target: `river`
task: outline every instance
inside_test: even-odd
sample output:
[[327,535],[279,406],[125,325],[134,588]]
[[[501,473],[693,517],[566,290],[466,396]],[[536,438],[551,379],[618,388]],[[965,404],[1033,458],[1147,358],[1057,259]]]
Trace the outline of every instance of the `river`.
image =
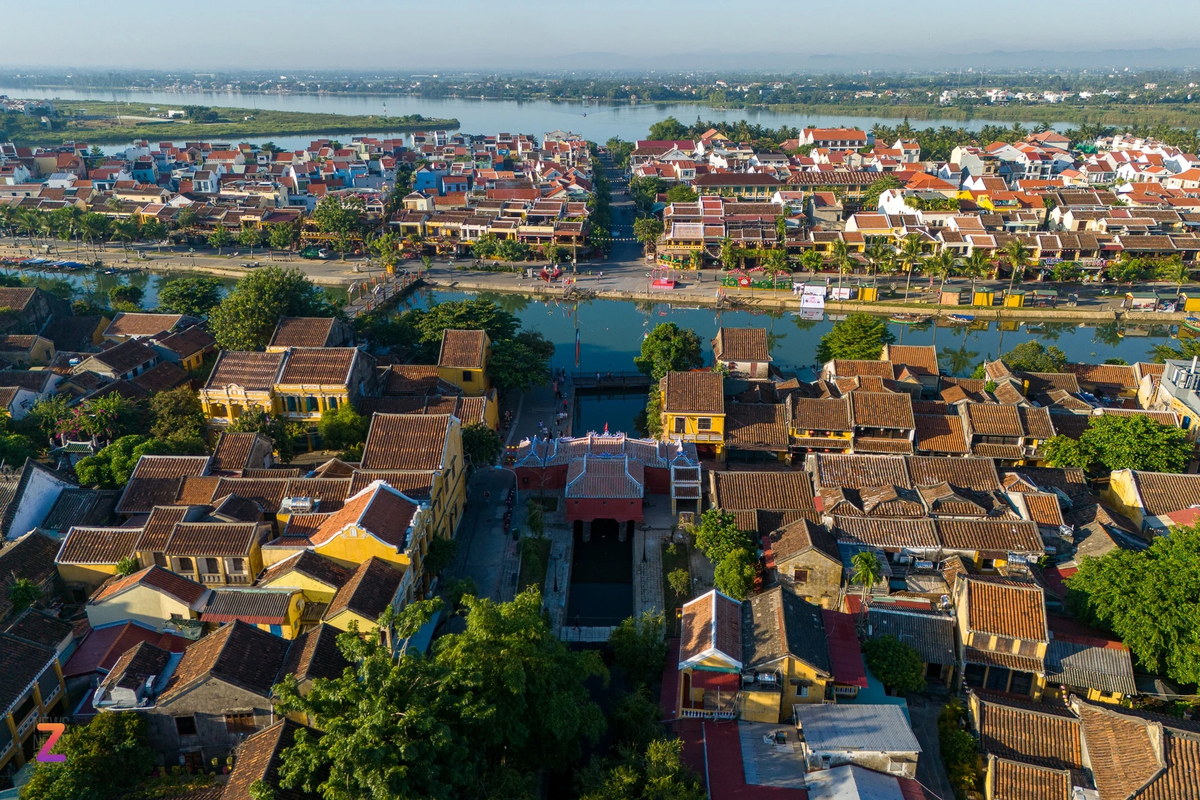
[[[835,321],[831,314],[820,320],[805,320],[791,312],[722,311],[662,303],[597,300],[568,305],[511,293],[472,294],[422,289],[402,302],[400,311],[475,296],[487,297],[518,317],[524,328],[540,332],[557,347],[551,366],[586,372],[633,371],[633,357],[639,354],[643,335],[659,323],[670,322],[695,331],[701,339],[706,361],[711,362],[711,340],[720,326],[766,328],[774,365],[786,374],[795,373],[803,380],[812,380],[816,346]],[[1176,328],[1166,324],[1153,326],[1083,325],[1067,322],[1004,322],[1004,331],[993,321],[966,327],[888,325],[899,343],[937,346],[944,374],[968,376],[977,364],[1032,339],[1061,348],[1070,361],[1098,363],[1117,356],[1130,363],[1151,358],[1154,345],[1170,342]],[[143,307],[155,309],[161,283],[187,273],[142,273],[109,275],[87,272],[65,273],[22,270],[18,274],[52,290],[52,281],[66,281],[75,297],[106,303],[109,288],[127,282],[144,291]],[[644,407],[645,396],[584,398],[578,411],[576,430],[602,430],[606,423],[614,430],[632,430],[633,417]],[[575,328],[579,325],[579,363],[575,363]],[[336,298],[346,298],[343,289],[327,290]],[[218,278],[227,290],[235,280]]]
[[[715,121],[745,121],[770,127],[788,126],[845,127],[868,129],[877,123],[896,126],[901,118],[783,113],[762,109],[715,109],[699,105],[673,103],[587,104],[580,102],[482,100],[465,98],[427,99],[404,95],[247,94],[232,92],[208,92],[122,91],[51,89],[41,90],[0,86],[0,94],[16,98],[51,98],[65,100],[101,100],[160,104],[174,109],[186,104],[354,115],[384,114],[395,116],[418,114],[433,118],[459,119],[461,131],[474,134],[523,133],[540,137],[546,132],[561,129],[575,132],[600,143],[614,136],[629,140],[644,138],[651,124],[672,115],[686,124],[698,118]],[[917,128],[948,126],[975,130],[990,122],[986,120],[927,119],[911,122]],[[303,148],[320,133],[310,135],[238,140],[259,143],[269,140],[287,150]],[[366,131],[362,134],[383,135],[388,131]],[[124,147],[109,144],[105,150],[120,150]],[[355,134],[339,134],[337,138],[346,139]]]

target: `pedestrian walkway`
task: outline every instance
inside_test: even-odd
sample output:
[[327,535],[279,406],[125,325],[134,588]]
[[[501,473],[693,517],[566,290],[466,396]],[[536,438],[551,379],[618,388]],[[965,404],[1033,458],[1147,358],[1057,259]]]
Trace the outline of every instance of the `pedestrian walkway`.
[[[635,562],[634,587],[634,613],[636,617],[648,611],[655,612],[663,612],[662,551],[663,543],[670,532],[650,528],[636,530],[633,545],[633,551]],[[641,559],[644,552],[645,562]]]
[[561,628],[566,612],[571,561],[573,554],[573,531],[572,527],[548,526],[546,532],[547,537],[551,540],[550,559],[543,591],[546,606],[550,615],[550,624],[552,630]]

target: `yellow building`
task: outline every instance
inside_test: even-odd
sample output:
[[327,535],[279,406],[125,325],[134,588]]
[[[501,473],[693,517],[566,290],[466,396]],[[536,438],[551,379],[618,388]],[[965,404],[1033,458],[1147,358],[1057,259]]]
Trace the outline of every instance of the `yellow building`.
[[267,413],[276,413],[275,388],[286,358],[286,353],[268,353],[229,351],[222,351],[219,355],[207,382],[198,394],[207,420],[216,425],[229,425],[249,409],[256,406]]
[[443,332],[443,336],[437,364],[439,377],[460,388],[468,396],[478,396],[487,394],[491,387],[490,380],[487,375],[487,368],[492,350],[491,342],[483,330],[452,330],[448,329]]
[[968,687],[1026,696],[1039,701],[1046,685],[1045,661],[1049,640],[1043,590],[1037,584],[1002,583],[970,577],[961,577],[955,588],[955,604],[961,656],[961,680]]
[[135,528],[101,527],[71,527],[54,559],[61,579],[68,590],[87,596],[117,573],[117,565],[123,559],[133,557],[141,535],[141,529]]
[[25,335],[9,334],[0,336],[0,357],[18,369],[25,369],[32,366],[47,366],[53,362],[56,350],[53,342],[49,339],[36,335]]
[[201,618],[203,622],[220,625],[239,621],[256,626],[260,629],[289,640],[297,637],[301,633],[302,621],[307,604],[303,592],[293,589],[271,589],[251,588],[247,589],[224,589],[215,591]]
[[429,487],[429,507],[431,528],[444,538],[452,538],[461,519],[466,500],[466,465],[463,453],[461,421],[453,415],[377,414],[373,416],[365,445],[360,470],[370,479],[381,479],[403,492],[413,491],[415,495],[424,485]]
[[212,590],[158,566],[150,566],[128,576],[113,579],[98,590],[88,601],[85,608],[89,624],[94,628],[110,624],[131,621],[140,623],[160,631],[175,629],[182,620],[198,620],[207,605]]
[[0,774],[6,774],[32,761],[40,746],[37,724],[44,721],[61,719],[69,713],[66,688],[56,650],[52,647],[45,647],[8,633],[0,633],[0,663],[4,672],[0,687]]
[[163,550],[169,569],[202,585],[211,587],[230,586],[249,586],[263,567],[261,544],[271,531],[270,524],[249,522],[180,522],[175,525]]
[[374,380],[374,359],[357,348],[291,348],[285,351],[286,359],[274,386],[276,410],[290,420],[315,426],[325,411],[334,411],[348,403],[355,404],[362,395],[363,387]]
[[281,537],[267,544],[264,550],[269,566],[308,549],[346,568],[353,569],[374,557],[411,576],[411,582],[418,583],[422,575],[423,561],[431,535],[427,508],[380,480],[374,482],[347,500],[339,511],[328,514],[304,514],[292,516]]
[[724,453],[725,412],[723,388],[723,377],[719,373],[708,371],[691,372],[671,372],[662,378],[659,385],[662,411],[662,440],[674,442],[694,442],[701,458],[722,458]]
[[352,624],[356,624],[360,633],[375,630],[378,618],[389,606],[399,612],[411,599],[412,587],[411,572],[392,565],[380,559],[372,557],[357,567],[350,579],[339,591],[325,613],[324,622],[339,630],[349,630]]
[[301,591],[310,604],[330,604],[340,588],[350,579],[351,570],[310,550],[303,550],[269,567],[258,580],[257,587],[268,589],[293,589]]
[[740,603],[713,589],[683,606],[679,665],[679,717],[741,719],[776,724],[790,719],[793,705],[833,701],[833,679],[821,609],[779,586]]
[[1143,530],[1163,535],[1172,526],[1180,524],[1193,524],[1194,508],[1200,505],[1200,475],[1148,472],[1123,469],[1111,472],[1109,483],[1101,491],[1101,497],[1119,513],[1129,518]]
[[789,434],[792,447],[798,451],[824,451],[847,452],[853,447],[853,423],[849,394],[839,398],[806,398],[790,394],[785,402],[789,412]]

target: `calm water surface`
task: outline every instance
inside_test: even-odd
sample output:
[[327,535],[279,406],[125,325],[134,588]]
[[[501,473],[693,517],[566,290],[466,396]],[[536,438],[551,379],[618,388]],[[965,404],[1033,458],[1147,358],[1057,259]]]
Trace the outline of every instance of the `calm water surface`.
[[[256,95],[231,92],[206,92],[120,91],[51,89],[42,90],[0,86],[0,93],[16,98],[53,98],[65,100],[97,100],[160,104],[174,109],[186,104],[354,115],[384,115],[397,116],[417,114],[433,118],[459,119],[461,131],[474,134],[509,132],[539,136],[556,129],[575,131],[597,142],[615,136],[628,140],[645,137],[650,125],[671,115],[687,124],[698,118],[715,121],[746,121],[771,127],[787,126],[850,127],[868,129],[877,123],[894,126],[902,120],[898,117],[878,117],[781,113],[763,109],[719,110],[697,105],[666,103],[600,105],[577,102],[483,100],[464,98],[428,99],[399,95]],[[931,119],[911,121],[915,128],[950,126],[975,130],[990,122],[982,119],[969,120]],[[267,137],[277,145],[289,150],[303,148],[320,133],[294,137]],[[187,133],[169,134],[171,128],[186,131],[186,126],[163,125],[165,139],[187,139]],[[387,135],[387,130],[371,130],[362,134]],[[118,145],[107,145],[108,150],[124,149]],[[257,143],[268,139],[237,139]],[[349,139],[352,134],[338,134],[338,138]]]

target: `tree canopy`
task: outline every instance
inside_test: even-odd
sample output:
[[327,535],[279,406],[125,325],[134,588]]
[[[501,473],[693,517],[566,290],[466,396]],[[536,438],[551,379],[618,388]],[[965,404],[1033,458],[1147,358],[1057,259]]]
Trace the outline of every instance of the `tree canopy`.
[[613,651],[616,663],[623,669],[627,678],[631,683],[649,686],[661,677],[667,653],[667,645],[664,637],[665,623],[663,612],[646,611],[639,617],[631,617],[622,621],[610,635],[609,644]]
[[464,595],[466,630],[437,638],[430,657],[401,650],[395,659],[381,630],[397,642],[415,632],[441,604],[427,600],[409,605],[397,617],[386,611],[378,629],[362,637],[355,628],[337,637],[340,650],[353,666],[340,679],[316,679],[307,695],[301,696],[293,676],[276,687],[281,711],[311,714],[324,736],[298,732],[295,746],[285,752],[280,773],[283,786],[317,792],[327,800],[525,796],[534,774],[547,766],[564,768],[578,759],[583,741],[595,741],[606,726],[599,708],[587,695],[586,680],[608,676],[596,652],[572,652],[557,637],[541,614],[541,594],[531,588],[506,604]]
[[642,341],[640,356],[634,357],[634,363],[639,371],[650,376],[655,381],[661,380],[669,371],[688,371],[703,366],[704,361],[701,348],[701,340],[693,330],[679,327],[675,322],[659,323]]
[[889,344],[895,341],[895,335],[888,329],[886,320],[866,313],[851,313],[844,319],[837,322],[821,339],[816,351],[817,360],[822,363],[835,359],[860,360],[876,360],[881,356],[883,344]]
[[1100,558],[1083,557],[1077,572],[1067,580],[1069,607],[1087,621],[1110,630],[1124,642],[1147,671],[1162,673],[1181,683],[1200,683],[1200,527],[1172,528],[1170,535],[1156,537],[1145,551],[1115,550]]
[[488,369],[489,377],[499,390],[527,392],[535,386],[544,385],[548,382],[549,363],[556,347],[537,331],[521,331],[511,338],[495,341]]
[[1053,345],[1047,346],[1036,340],[1031,340],[1017,345],[1001,356],[1000,360],[1011,370],[1030,372],[1062,372],[1068,360],[1066,354],[1060,349]]
[[757,548],[750,536],[738,528],[733,514],[710,508],[701,515],[700,523],[692,531],[694,544],[714,565],[714,584],[717,589],[738,600],[744,599],[750,593],[757,570]]
[[252,272],[239,280],[234,289],[211,310],[209,317],[211,331],[221,350],[252,350],[264,347],[269,340],[280,318],[286,316],[305,316],[328,317],[336,313],[324,291],[311,282],[300,270],[292,268],[267,267]]
[[1193,455],[1194,448],[1185,431],[1177,427],[1164,425],[1145,415],[1106,415],[1089,417],[1088,426],[1077,441],[1062,435],[1055,436],[1045,443],[1045,459],[1054,467],[1078,467],[1093,473],[1105,473],[1121,469],[1129,469],[1159,472],[1183,472]]
[[66,761],[38,763],[31,779],[21,790],[23,800],[108,800],[129,795],[131,790],[149,774],[155,763],[155,753],[149,743],[145,718],[135,712],[107,713],[95,715],[89,724],[69,726],[52,751],[66,756]]
[[416,346],[422,359],[428,363],[436,362],[444,330],[484,330],[494,345],[500,341],[514,337],[520,328],[520,323],[516,316],[500,307],[497,303],[489,299],[474,298],[472,299],[442,302],[425,309],[413,309],[398,316],[395,323],[401,330],[401,338],[406,339],[405,343]]
[[863,650],[867,666],[871,671],[889,690],[894,689],[902,694],[912,691],[919,691],[925,687],[924,668],[920,655],[909,645],[891,636],[867,639],[863,646]]
[[504,443],[500,435],[488,426],[482,423],[476,423],[462,427],[463,449],[475,468],[493,465],[504,451]]
[[143,435],[134,434],[121,437],[100,450],[94,455],[83,458],[75,466],[75,471],[81,485],[110,489],[120,488],[127,483],[139,459],[144,455],[195,455],[204,453],[203,443],[198,440],[165,440]]
[[181,314],[200,317],[205,317],[221,300],[222,284],[218,279],[207,277],[184,277],[168,281],[159,288],[158,297],[158,312]]

